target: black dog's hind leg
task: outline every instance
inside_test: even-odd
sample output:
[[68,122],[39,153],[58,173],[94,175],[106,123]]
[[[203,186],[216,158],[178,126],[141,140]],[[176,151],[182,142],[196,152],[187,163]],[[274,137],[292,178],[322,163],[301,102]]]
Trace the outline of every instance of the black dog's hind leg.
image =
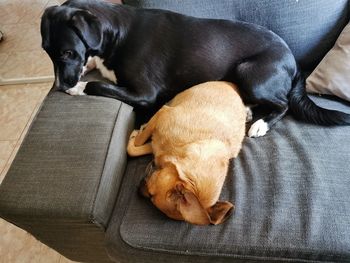
[[276,105],[278,104],[272,106],[274,107],[272,110],[269,114],[260,119],[259,119],[252,124],[248,132],[248,136],[251,137],[259,137],[264,136],[271,127],[280,120],[284,117],[288,110],[288,105]]
[[288,95],[292,86],[293,65],[295,66],[293,58],[290,61],[287,53],[287,57],[279,57],[281,53],[264,53],[253,57],[239,64],[235,69],[235,78],[239,87],[242,96],[245,103],[267,106],[271,111],[269,114],[254,122],[251,126],[248,132],[248,137],[257,137],[264,136],[271,127],[277,122],[284,117],[288,109]]
[[136,91],[132,88],[122,87],[106,83],[100,82],[88,82],[84,91],[87,95],[91,95],[109,97],[117,99],[130,105],[137,108],[150,108],[155,104],[156,100],[156,93],[154,89],[147,88],[145,87],[141,90]]

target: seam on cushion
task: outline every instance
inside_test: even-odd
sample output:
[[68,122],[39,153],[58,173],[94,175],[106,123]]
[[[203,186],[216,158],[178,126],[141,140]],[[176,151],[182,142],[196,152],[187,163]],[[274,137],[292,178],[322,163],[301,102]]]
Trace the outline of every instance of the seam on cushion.
[[120,110],[123,103],[120,100],[120,106],[119,104],[118,110],[116,116],[114,120],[114,124],[112,129],[108,143],[108,147],[106,153],[103,165],[102,172],[101,170],[99,181],[95,190],[95,192],[93,200],[89,214],[89,220],[94,224],[95,224],[101,228],[105,231],[106,230],[106,226],[102,223],[98,222],[95,218],[93,214],[96,202],[96,199],[99,191],[102,178],[105,172],[106,163],[107,157],[110,151],[111,141],[113,136],[112,136],[116,128],[117,120],[119,116]]
[[[105,223],[105,230],[106,230],[109,224],[112,217],[115,205],[117,203],[118,197],[121,191],[123,181],[125,172],[127,167],[128,160],[128,156],[126,150],[126,148],[127,142],[124,148],[126,156],[125,157],[125,165],[124,163],[123,168],[121,171],[121,177],[119,182],[119,186],[116,192],[116,194],[112,205],[111,206],[111,210],[107,219]],[[130,105],[123,103],[122,102],[119,112],[120,112],[124,110],[125,112],[127,111],[130,115],[133,120],[132,113],[133,115],[133,109]],[[127,130],[126,131],[128,137],[129,135],[134,128],[134,120],[130,121],[132,122],[128,121],[127,126]],[[117,124],[118,120],[118,118],[116,122]]]
[[[111,211],[105,227],[107,229],[111,220],[113,216],[113,212],[115,208],[117,202],[122,188],[122,186],[125,176],[124,177],[127,168],[128,162],[128,155],[126,150],[127,142],[125,146],[126,156],[126,160],[122,174],[119,184],[118,190],[116,193],[115,199],[112,206],[112,210]],[[129,135],[135,127],[135,120],[132,116],[132,121],[128,123],[127,131],[128,137]],[[133,113],[133,109],[130,105],[123,103],[122,107],[131,107],[130,114],[131,116]],[[131,124],[131,128],[130,126]]]
[[[115,222],[113,223],[118,223],[119,226],[118,227],[119,231],[117,233],[119,234],[120,240],[121,240],[126,244],[131,247],[134,248],[133,246],[126,241],[124,239],[121,233],[121,226],[128,210],[129,209],[129,205],[127,205],[122,211],[122,212],[121,216],[116,219],[113,220],[114,215],[115,216],[114,212],[113,215],[111,216],[111,220]],[[120,201],[120,195],[125,193],[122,192],[124,191],[119,191],[119,193],[118,193],[114,207],[114,211],[117,209],[118,201],[119,199]],[[126,176],[123,176],[120,188],[123,188],[126,178]],[[137,165],[133,165],[132,168],[132,174],[135,174],[137,169]],[[128,199],[130,199],[132,192],[130,191],[128,191]],[[126,173],[128,168],[129,167],[126,167]]]

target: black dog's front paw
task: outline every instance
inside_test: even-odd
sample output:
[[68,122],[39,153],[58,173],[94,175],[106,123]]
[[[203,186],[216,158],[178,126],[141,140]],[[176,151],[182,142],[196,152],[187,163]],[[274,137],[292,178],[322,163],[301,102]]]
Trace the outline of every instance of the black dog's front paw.
[[99,91],[98,93],[98,87],[95,86],[97,85],[91,85],[91,82],[88,82],[86,86],[84,92],[86,93],[84,94],[97,96],[101,95]]
[[116,93],[117,93],[116,90],[118,87],[113,85],[101,82],[93,81],[92,82],[88,82],[84,91],[87,95],[101,96],[114,98],[119,99],[119,98]]

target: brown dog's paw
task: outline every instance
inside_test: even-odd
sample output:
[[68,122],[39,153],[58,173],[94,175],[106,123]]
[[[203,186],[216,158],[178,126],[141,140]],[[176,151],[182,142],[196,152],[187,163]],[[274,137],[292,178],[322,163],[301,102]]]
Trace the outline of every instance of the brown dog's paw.
[[139,130],[133,130],[129,137],[129,140],[134,140],[139,133]]
[[140,132],[141,132],[146,128],[147,124],[146,122],[144,125],[143,123],[140,127]]
[[136,150],[135,143],[135,139],[139,133],[139,131],[137,130],[133,130],[129,137],[129,139],[127,147],[127,151],[130,156],[134,156],[135,154],[135,148]]

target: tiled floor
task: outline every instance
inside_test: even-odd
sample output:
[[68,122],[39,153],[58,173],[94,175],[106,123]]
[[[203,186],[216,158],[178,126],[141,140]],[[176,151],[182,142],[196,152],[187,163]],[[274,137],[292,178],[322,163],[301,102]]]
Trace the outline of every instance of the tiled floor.
[[[0,44],[0,81],[11,79],[34,77],[44,77],[53,75],[51,62],[47,56],[41,49],[40,24],[40,17],[45,7],[58,4],[64,1],[54,0],[0,0],[0,29],[4,34],[4,39]],[[31,122],[47,93],[52,85],[52,83],[42,83],[38,84],[28,84],[0,86],[0,183],[6,174],[29,127]],[[0,219],[0,263],[25,262],[33,263],[42,262],[52,263],[72,262],[38,241],[28,233],[5,221]]]

